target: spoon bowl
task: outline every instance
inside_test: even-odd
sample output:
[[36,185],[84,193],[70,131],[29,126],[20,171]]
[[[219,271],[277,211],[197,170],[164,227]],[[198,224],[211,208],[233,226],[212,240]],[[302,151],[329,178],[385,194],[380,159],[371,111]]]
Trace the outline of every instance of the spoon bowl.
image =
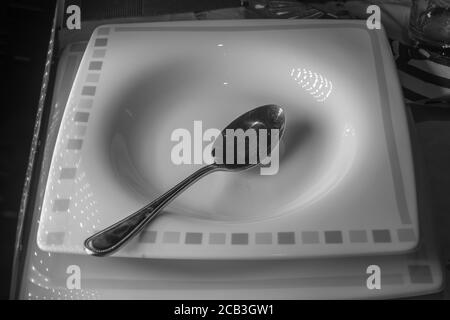
[[[212,150],[212,154],[215,160],[216,165],[225,170],[237,171],[246,170],[261,164],[262,161],[271,156],[271,152],[278,144],[284,133],[285,125],[285,117],[283,109],[276,105],[265,105],[251,110],[245,113],[236,119],[227,126],[216,139]],[[231,157],[227,154],[232,152]]]

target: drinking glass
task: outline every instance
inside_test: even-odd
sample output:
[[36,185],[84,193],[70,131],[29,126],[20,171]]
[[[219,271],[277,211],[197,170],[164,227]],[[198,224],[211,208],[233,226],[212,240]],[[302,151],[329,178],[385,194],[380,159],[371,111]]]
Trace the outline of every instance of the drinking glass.
[[441,55],[450,56],[450,0],[413,0],[412,4],[409,27],[409,33],[411,38],[416,45],[428,48],[434,51],[440,52]]

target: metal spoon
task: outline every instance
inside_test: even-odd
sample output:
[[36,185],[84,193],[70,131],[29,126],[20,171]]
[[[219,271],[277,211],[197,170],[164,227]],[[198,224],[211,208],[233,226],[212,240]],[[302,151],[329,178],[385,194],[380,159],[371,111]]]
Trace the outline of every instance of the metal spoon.
[[[268,156],[277,145],[270,145],[271,138],[270,137],[271,129],[277,129],[279,137],[277,143],[278,143],[284,133],[285,125],[285,116],[282,108],[275,105],[266,105],[251,110],[237,118],[222,131],[222,141],[218,137],[215,141],[212,154],[215,162],[200,169],[161,196],[138,211],[132,214],[126,218],[95,234],[85,240],[84,245],[87,252],[92,255],[99,256],[105,256],[111,254],[119,249],[131,239],[144,229],[144,228],[161,210],[186,189],[201,178],[212,172],[221,171],[242,171],[260,165],[262,160],[259,156],[260,141],[260,132],[266,132],[268,145],[265,151]],[[256,146],[250,147],[250,143],[245,143],[244,154],[240,153],[234,144],[234,161],[227,161],[226,154],[227,148],[222,148],[227,135],[227,129],[242,129],[244,132],[249,129],[255,129],[258,142]],[[256,161],[252,161],[254,157],[256,153]],[[220,148],[224,152],[217,152]],[[260,131],[260,129],[266,129],[266,131]]]

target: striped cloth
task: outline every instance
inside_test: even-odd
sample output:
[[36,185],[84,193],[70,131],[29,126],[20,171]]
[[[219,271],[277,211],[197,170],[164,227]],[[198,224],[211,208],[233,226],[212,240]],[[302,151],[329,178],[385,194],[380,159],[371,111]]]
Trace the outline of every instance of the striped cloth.
[[399,78],[403,89],[403,93],[406,101],[417,101],[450,95],[450,64],[445,61],[433,58],[426,50],[411,47],[394,40],[390,41],[398,70]]

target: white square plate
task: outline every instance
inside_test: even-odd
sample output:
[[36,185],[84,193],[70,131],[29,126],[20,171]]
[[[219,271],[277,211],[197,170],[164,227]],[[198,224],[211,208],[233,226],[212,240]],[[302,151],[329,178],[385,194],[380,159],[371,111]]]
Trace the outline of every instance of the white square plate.
[[170,205],[143,233],[118,252],[115,256],[202,259],[230,259],[315,257],[403,252],[414,249],[419,238],[414,176],[408,128],[396,72],[384,31],[368,30],[362,21],[255,20],[231,21],[203,21],[110,25],[97,28],[89,41],[72,88],[59,131],[46,188],[38,233],[38,246],[45,251],[83,253],[83,241],[94,232],[108,226],[140,208],[200,166],[196,165],[176,165],[171,162],[171,133],[178,128],[193,129],[193,121],[202,120],[204,128],[222,128],[237,116],[257,106],[274,103],[284,107],[287,119],[286,135],[281,144],[280,171],[274,176],[260,176],[258,170],[241,173],[216,173],[203,179]]

